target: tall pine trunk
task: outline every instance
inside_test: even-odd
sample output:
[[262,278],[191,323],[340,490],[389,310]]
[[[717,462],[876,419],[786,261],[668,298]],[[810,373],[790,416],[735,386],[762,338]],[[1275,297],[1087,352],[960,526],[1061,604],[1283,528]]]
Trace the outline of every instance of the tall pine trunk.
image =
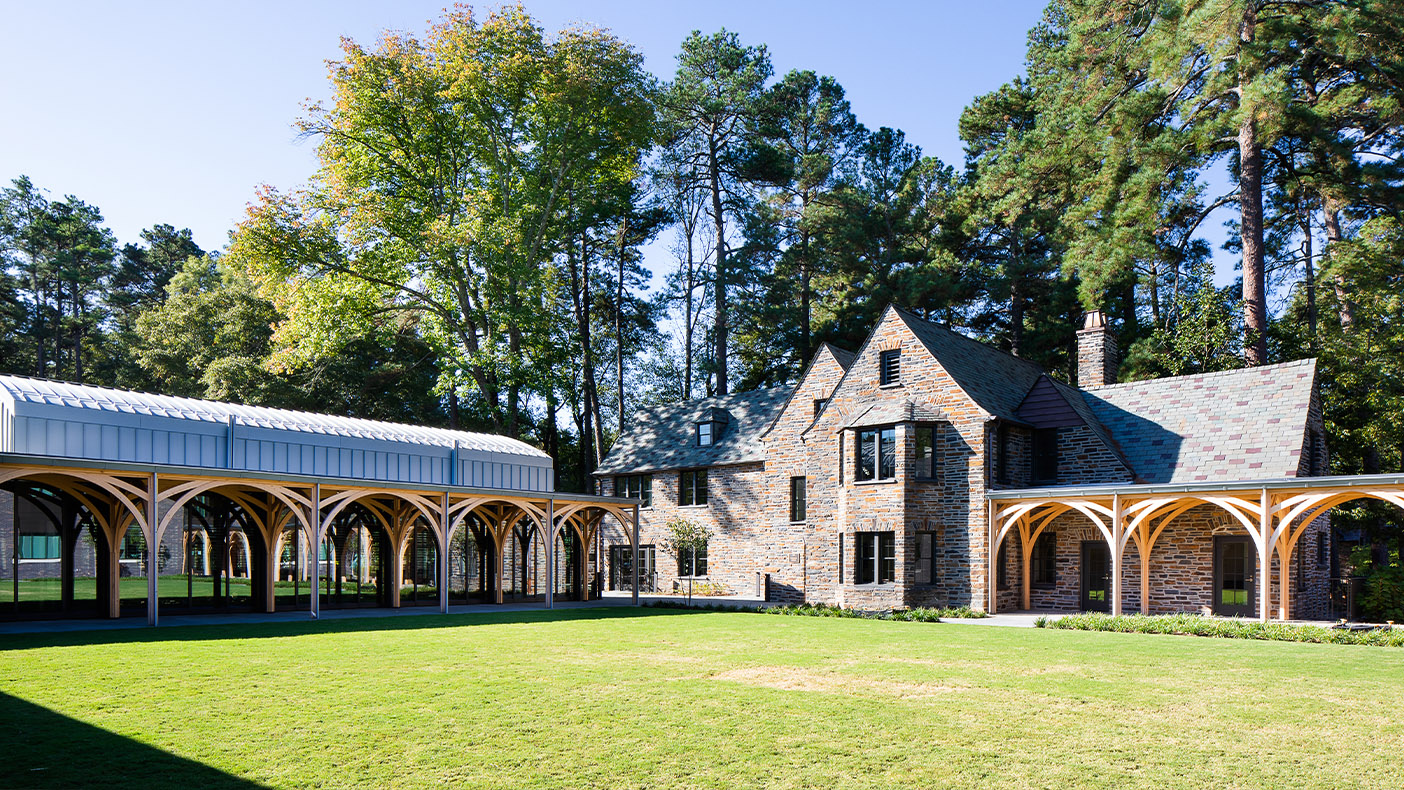
[[714,275],[714,319],[716,386],[715,395],[728,395],[728,362],[727,355],[729,324],[727,297],[727,261],[723,207],[721,191],[719,153],[714,139],[710,142],[709,159],[709,172],[712,212],[716,236],[716,265]]
[[1262,152],[1251,107],[1245,107],[1244,93],[1249,77],[1245,63],[1247,45],[1253,41],[1256,24],[1256,10],[1253,3],[1247,3],[1240,29],[1240,46],[1239,81],[1240,120],[1237,141],[1240,162],[1239,179],[1241,217],[1240,232],[1243,260],[1243,289],[1245,324],[1245,360],[1250,367],[1267,363],[1267,323],[1264,248],[1263,237]]
[[622,222],[619,231],[614,314],[615,358],[618,417],[617,427],[620,435],[624,432],[626,417],[624,382],[623,325],[623,312],[625,293],[624,281],[625,275],[625,241],[628,225],[627,216]]
[[[1323,222],[1326,233],[1326,243],[1324,255],[1328,262],[1337,242],[1341,241],[1343,237],[1339,214],[1344,201],[1328,196],[1323,198],[1324,212]],[[1354,307],[1347,292],[1341,273],[1332,271],[1330,279],[1338,304],[1338,317],[1342,330],[1348,332],[1354,327]]]

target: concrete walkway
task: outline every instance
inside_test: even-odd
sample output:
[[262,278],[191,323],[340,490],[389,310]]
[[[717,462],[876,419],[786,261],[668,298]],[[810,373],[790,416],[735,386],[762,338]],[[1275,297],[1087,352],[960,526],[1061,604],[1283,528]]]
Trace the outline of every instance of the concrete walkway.
[[1066,615],[1062,614],[1035,612],[1013,612],[1011,613],[1000,613],[983,618],[941,618],[942,623],[962,624],[986,626],[1031,628],[1035,627],[1035,620],[1042,616],[1052,622]]

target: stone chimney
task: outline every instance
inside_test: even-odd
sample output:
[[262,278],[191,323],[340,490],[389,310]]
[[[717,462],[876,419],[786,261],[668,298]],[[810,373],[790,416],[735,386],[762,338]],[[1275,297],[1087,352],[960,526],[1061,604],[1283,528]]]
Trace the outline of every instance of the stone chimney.
[[1077,334],[1078,370],[1078,387],[1085,388],[1117,383],[1119,356],[1116,333],[1109,326],[1105,314],[1098,309],[1085,313],[1083,327]]

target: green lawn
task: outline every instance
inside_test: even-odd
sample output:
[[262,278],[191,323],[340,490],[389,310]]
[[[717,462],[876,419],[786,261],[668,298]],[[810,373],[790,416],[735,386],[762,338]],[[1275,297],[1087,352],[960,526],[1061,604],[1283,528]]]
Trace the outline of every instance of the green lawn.
[[1383,648],[665,610],[598,609],[463,616],[430,616],[254,626],[208,626],[127,632],[0,637],[0,787],[102,785],[106,787],[771,787],[1397,787],[1404,783],[1404,651]]

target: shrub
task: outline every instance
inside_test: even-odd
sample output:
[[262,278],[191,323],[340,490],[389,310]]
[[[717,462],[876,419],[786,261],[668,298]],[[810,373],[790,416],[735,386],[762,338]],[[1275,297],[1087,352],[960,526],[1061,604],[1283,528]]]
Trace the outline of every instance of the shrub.
[[1404,568],[1398,564],[1372,568],[1366,575],[1359,602],[1362,617],[1375,621],[1404,621]]
[[1040,617],[1035,626],[1054,629],[1185,635],[1219,638],[1255,639],[1261,640],[1404,647],[1404,629],[1352,629],[1229,619],[1190,614],[1146,616],[1138,614],[1117,616],[1090,613],[1065,616],[1055,621]]

